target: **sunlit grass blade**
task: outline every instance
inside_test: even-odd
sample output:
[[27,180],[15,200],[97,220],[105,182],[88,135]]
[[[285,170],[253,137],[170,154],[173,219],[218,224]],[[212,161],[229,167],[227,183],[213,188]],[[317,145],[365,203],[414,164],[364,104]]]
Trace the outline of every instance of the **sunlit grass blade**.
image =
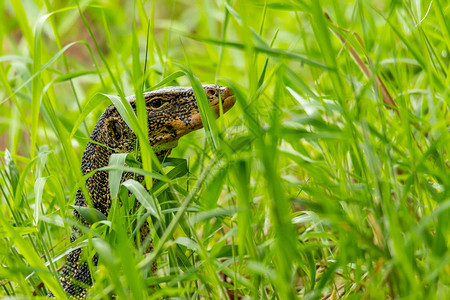
[[[318,61],[310,59],[305,56],[304,55],[286,50],[270,48],[265,46],[261,46],[257,45],[259,46],[254,46],[254,50],[258,53],[266,54],[272,57],[279,59],[291,59],[297,61],[303,62],[306,64],[322,69],[329,70],[333,69],[333,68]],[[193,35],[185,34],[186,37],[203,42],[223,46],[234,48],[241,50],[246,49],[245,44],[239,43],[237,42],[223,41],[211,38],[202,37]]]
[[0,223],[4,229],[13,240],[15,245],[26,260],[30,265],[30,266],[39,270],[38,275],[50,290],[58,297],[62,299],[66,298],[64,293],[59,283],[47,270],[44,264],[41,259],[27,240],[26,240],[15,231],[13,227],[0,217]]

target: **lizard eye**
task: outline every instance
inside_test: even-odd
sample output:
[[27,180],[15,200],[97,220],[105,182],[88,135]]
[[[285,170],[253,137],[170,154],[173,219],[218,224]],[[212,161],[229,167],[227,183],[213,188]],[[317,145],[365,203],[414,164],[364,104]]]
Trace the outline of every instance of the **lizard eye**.
[[150,102],[150,106],[153,108],[158,108],[162,106],[163,105],[163,101],[161,99],[157,98],[155,99]]

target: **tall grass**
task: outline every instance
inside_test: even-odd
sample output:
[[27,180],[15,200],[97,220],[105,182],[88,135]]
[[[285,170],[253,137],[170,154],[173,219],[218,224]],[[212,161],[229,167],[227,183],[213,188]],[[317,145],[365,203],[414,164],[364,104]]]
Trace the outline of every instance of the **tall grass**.
[[[2,159],[0,182],[1,296],[15,298],[46,295],[50,291],[63,299],[57,272],[68,252],[80,246],[86,258],[100,253],[100,263],[93,273],[92,298],[151,299],[176,297],[190,299],[296,299],[444,299],[450,295],[450,258],[448,249],[450,236],[449,127],[450,5],[443,0],[425,1],[248,1],[68,1],[0,1],[3,20],[0,24],[0,147]],[[74,221],[72,213],[76,190],[85,188],[80,166],[83,149],[101,112],[113,102],[138,137],[141,153],[113,155],[108,167],[113,205],[107,219],[86,207],[79,210],[92,224],[75,243],[68,240]],[[147,129],[142,92],[167,85],[193,85],[201,106],[205,129],[182,138],[169,159],[159,164],[147,140]],[[231,87],[236,95],[236,106],[218,120],[211,117],[199,84],[214,83]],[[145,254],[149,239],[136,246],[137,229],[146,219],[151,223],[154,252]],[[143,182],[132,180],[120,183],[122,173],[130,170],[145,177]],[[123,96],[137,94],[137,114],[133,113]],[[150,270],[154,261],[159,265],[156,274]],[[142,205],[133,210],[135,200]]]

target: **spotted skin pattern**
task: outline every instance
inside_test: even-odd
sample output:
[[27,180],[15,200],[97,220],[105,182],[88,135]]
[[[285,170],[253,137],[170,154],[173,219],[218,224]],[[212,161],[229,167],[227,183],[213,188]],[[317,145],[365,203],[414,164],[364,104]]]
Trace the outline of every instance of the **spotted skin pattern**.
[[[173,147],[177,145],[178,139],[188,133],[203,127],[197,103],[192,88],[182,87],[169,87],[154,91],[144,93],[148,121],[149,137],[150,144],[156,149],[160,146],[162,150],[156,150],[156,155],[162,157],[168,155]],[[82,160],[81,169],[84,174],[108,165],[110,156],[114,153],[129,153],[134,151],[136,147],[136,136],[123,120],[115,107],[111,105],[105,111],[99,119],[90,137],[91,142],[87,144]],[[87,263],[82,261],[82,249],[78,249],[69,253],[64,267],[60,275],[60,281],[63,288],[70,297],[83,299],[87,295],[87,290],[92,284],[92,279]],[[98,171],[86,180],[86,186],[95,208],[107,216],[111,206],[111,197],[109,192],[108,177],[108,171]],[[229,88],[216,85],[204,85],[203,87],[213,111],[218,115],[220,110],[219,99],[221,100],[224,114],[234,105],[235,101],[233,94]],[[81,190],[77,191],[75,206],[87,206],[86,202]],[[149,226],[146,222],[141,229],[141,240],[144,240],[149,232]],[[73,242],[81,236],[79,228],[74,227],[70,240]],[[75,209],[74,216],[85,225],[90,226]],[[135,97],[126,97],[134,111],[136,108]],[[98,257],[93,256],[93,265],[97,265]],[[128,173],[124,175],[123,180],[132,175]],[[151,243],[146,251],[152,251]],[[163,145],[170,145],[168,148]],[[53,296],[50,292],[49,296]]]

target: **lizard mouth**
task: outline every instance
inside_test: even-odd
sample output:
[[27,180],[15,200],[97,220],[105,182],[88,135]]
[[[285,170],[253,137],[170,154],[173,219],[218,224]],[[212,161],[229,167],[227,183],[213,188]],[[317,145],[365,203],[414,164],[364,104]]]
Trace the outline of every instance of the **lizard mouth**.
[[[223,113],[227,112],[235,103],[235,97],[233,94],[231,89],[227,87],[223,87],[221,88],[220,89],[220,97],[222,101]],[[217,103],[210,105],[214,108],[213,109],[217,106],[220,109],[219,101],[217,99]]]
[[[236,96],[232,95],[226,98],[222,98],[222,104],[223,114],[227,112],[235,103],[235,97]],[[220,116],[220,107],[219,100],[214,101],[216,102],[211,103],[211,107],[218,117]]]

